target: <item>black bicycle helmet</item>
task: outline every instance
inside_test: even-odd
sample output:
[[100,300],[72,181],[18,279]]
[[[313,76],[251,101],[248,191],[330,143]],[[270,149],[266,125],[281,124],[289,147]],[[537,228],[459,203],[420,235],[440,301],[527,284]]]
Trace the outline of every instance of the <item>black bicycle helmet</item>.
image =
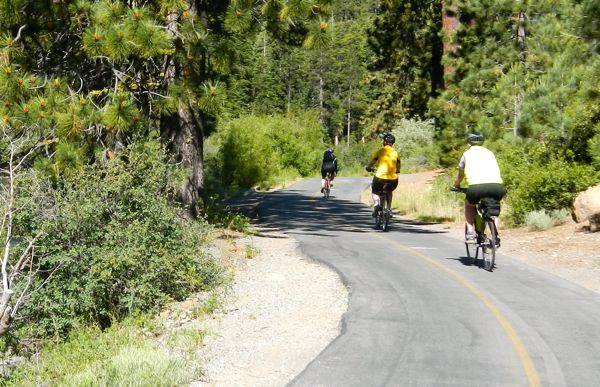
[[474,132],[470,133],[469,133],[467,137],[467,143],[471,145],[479,145],[483,143],[484,139],[484,138],[483,134],[477,131]]
[[391,144],[393,145],[395,142],[395,137],[390,133],[388,133],[384,135],[383,138],[384,143]]

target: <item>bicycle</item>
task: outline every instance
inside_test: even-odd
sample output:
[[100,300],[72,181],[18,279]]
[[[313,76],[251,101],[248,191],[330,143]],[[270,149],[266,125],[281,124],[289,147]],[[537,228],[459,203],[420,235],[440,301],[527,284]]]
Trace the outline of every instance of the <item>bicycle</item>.
[[332,173],[331,172],[327,172],[324,180],[325,182],[322,191],[324,198],[329,198],[330,194],[331,186]]
[[[499,202],[493,198],[483,197],[476,206],[475,222],[474,223],[476,235],[475,243],[470,243],[469,241],[465,241],[467,256],[471,261],[471,263],[476,263],[478,256],[480,250],[482,252],[483,264],[484,269],[491,272],[494,268],[496,251],[500,246],[495,221],[499,212]],[[450,191],[466,193],[466,188],[460,188],[452,187]],[[467,230],[465,225],[465,235]],[[489,237],[486,232],[489,231]]]
[[[384,233],[388,231],[392,212],[391,211],[391,203],[389,203],[387,199],[389,190],[388,189],[388,184],[384,182],[382,189],[376,193],[380,199],[380,204],[375,207],[375,230],[381,229]],[[374,168],[370,171],[373,172]]]

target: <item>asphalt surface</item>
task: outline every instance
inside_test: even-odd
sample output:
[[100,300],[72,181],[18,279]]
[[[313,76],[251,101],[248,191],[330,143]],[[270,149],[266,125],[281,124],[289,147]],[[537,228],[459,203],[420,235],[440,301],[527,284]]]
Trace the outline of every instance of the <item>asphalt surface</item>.
[[369,186],[370,178],[337,178],[328,200],[319,193],[320,182],[316,179],[304,180],[286,189],[261,196],[255,209],[260,225],[268,232],[269,228],[284,232],[298,240],[303,254],[335,269],[349,289],[349,307],[343,318],[341,334],[291,382],[289,386],[600,386],[600,297],[595,293],[501,254],[501,248],[496,260],[496,269],[491,273],[469,263],[462,243],[430,229],[426,225],[393,218],[389,232],[375,231],[370,209],[359,202],[360,193]]

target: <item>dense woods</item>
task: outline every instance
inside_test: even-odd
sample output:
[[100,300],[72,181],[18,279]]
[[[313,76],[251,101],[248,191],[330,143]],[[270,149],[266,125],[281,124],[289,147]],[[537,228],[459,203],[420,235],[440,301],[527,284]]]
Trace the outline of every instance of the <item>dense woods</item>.
[[206,253],[207,236],[215,218],[208,212],[217,196],[233,189],[270,186],[281,180],[317,174],[323,149],[334,144],[346,174],[366,163],[382,132],[395,132],[407,170],[455,166],[467,133],[477,129],[486,135],[486,145],[498,154],[509,193],[507,200],[511,221],[518,225],[530,211],[567,209],[576,193],[600,180],[600,7],[596,0],[545,0],[536,2],[499,0],[318,0],[140,0],[60,0],[56,1],[0,0],[0,159],[2,192],[3,292],[0,307],[0,332],[3,351],[19,351],[19,343],[34,339],[67,337],[71,329],[92,324],[105,328],[131,314],[150,311],[221,282],[221,270]]

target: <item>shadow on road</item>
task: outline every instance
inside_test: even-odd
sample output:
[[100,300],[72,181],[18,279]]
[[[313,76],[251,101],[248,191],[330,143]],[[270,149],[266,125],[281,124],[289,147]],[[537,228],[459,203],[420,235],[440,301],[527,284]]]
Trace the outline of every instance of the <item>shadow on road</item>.
[[[281,191],[266,193],[256,192],[231,202],[229,206],[231,210],[245,214],[253,219],[255,223],[266,229],[276,230],[290,233],[309,234],[323,236],[333,236],[337,232],[371,232],[374,228],[374,220],[371,215],[371,209],[363,204],[334,197],[327,199],[320,196],[309,196],[302,190],[287,189]],[[389,232],[440,234],[444,232],[427,229],[427,223],[396,218],[392,218]]]

